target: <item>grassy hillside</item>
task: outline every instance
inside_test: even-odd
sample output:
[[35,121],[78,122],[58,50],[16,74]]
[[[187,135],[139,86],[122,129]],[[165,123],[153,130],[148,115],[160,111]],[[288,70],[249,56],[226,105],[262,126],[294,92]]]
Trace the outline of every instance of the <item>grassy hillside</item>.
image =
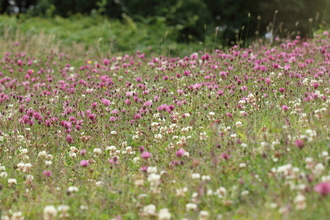
[[131,51],[152,52],[159,54],[170,56],[175,56],[192,53],[199,50],[206,50],[213,49],[215,45],[212,36],[205,42],[197,42],[188,44],[181,44],[176,42],[179,30],[175,27],[169,27],[159,18],[147,23],[135,22],[125,15],[123,22],[116,20],[110,20],[100,16],[90,17],[76,15],[65,19],[60,17],[50,18],[30,17],[28,18],[23,15],[18,20],[16,17],[0,16],[0,37],[5,40],[22,41],[26,43],[40,39],[39,43],[40,47],[49,43],[53,44],[55,48],[60,48],[64,49],[71,45],[78,50],[78,53],[89,50],[96,51],[101,54],[126,53]]

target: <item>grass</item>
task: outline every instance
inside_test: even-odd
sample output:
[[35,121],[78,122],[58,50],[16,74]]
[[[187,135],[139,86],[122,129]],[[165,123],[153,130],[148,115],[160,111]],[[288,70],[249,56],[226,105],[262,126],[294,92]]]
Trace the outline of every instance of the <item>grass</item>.
[[[116,53],[125,54],[133,51],[150,52],[167,56],[181,56],[184,54],[189,54],[199,50],[209,50],[214,48],[213,44],[219,46],[220,42],[216,44],[210,39],[202,43],[192,39],[188,47],[182,43],[177,43],[176,40],[179,34],[179,30],[175,27],[166,26],[164,22],[158,21],[153,24],[149,23],[135,22],[126,15],[124,21],[112,20],[100,16],[88,17],[80,15],[76,15],[69,18],[65,18],[57,17],[53,18],[31,17],[23,15],[18,19],[13,16],[6,16],[2,15],[0,21],[0,36],[6,40],[14,40],[22,42],[30,41],[31,37],[38,47],[49,44],[41,43],[45,41],[54,45],[53,49],[60,48],[64,51],[68,47],[77,48],[76,54],[81,54],[89,51],[99,57],[109,57]],[[24,45],[34,45],[30,43]]]
[[[144,52],[103,52],[96,47],[86,53],[86,45],[77,40],[76,44],[69,46],[74,40],[65,41],[64,29],[70,29],[71,25],[40,31],[28,29],[29,20],[12,31],[13,24],[7,25],[0,39],[2,57],[0,69],[0,190],[0,207],[2,219],[223,219],[327,219],[330,189],[329,162],[329,66],[328,33],[321,34],[306,43],[299,40],[277,42],[271,46],[244,48],[234,47],[227,51],[216,50],[209,54],[202,52],[190,52],[179,58],[161,55],[154,51]],[[52,21],[61,24],[62,20],[58,18]],[[81,24],[81,29],[91,27]]]

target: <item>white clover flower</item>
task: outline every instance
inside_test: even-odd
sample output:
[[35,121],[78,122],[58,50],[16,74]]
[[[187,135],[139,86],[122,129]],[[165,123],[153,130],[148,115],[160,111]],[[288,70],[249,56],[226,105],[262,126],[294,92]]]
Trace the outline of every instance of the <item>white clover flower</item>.
[[209,175],[203,175],[201,179],[204,181],[208,181],[212,179],[211,178]]
[[[14,212],[11,217],[11,220],[24,220],[24,216],[23,216],[22,212],[18,211],[16,212]],[[2,216],[1,219],[2,220]]]
[[8,174],[5,172],[1,172],[0,175],[0,177],[5,178],[7,178]]
[[77,148],[73,146],[71,148],[70,146],[70,151],[74,153],[75,153],[79,152]]
[[145,216],[152,216],[156,215],[156,206],[152,204],[150,204],[148,205],[143,208],[143,213],[141,213]]
[[186,210],[189,211],[193,211],[197,209],[197,205],[194,203],[190,203],[186,204]]
[[25,163],[21,162],[16,165],[18,171],[23,171],[24,167],[25,167]]
[[70,152],[69,155],[70,158],[76,158],[77,156],[77,154],[72,152]]
[[308,157],[304,159],[306,160],[305,161],[307,164],[312,163],[313,159],[313,158]]
[[152,173],[147,177],[149,178],[147,178],[149,182],[158,182],[160,180],[161,176],[158,174]]
[[189,157],[190,155],[188,151],[185,151],[183,156],[185,157]]
[[268,146],[270,145],[266,142],[260,142],[260,146],[263,148]]
[[247,190],[245,190],[241,192],[241,196],[244,197],[248,195],[249,193],[249,191]]
[[17,184],[17,180],[15,179],[8,179],[8,183],[11,187],[12,186]]
[[302,83],[305,87],[306,86],[309,84],[308,80],[310,79],[306,78],[302,81]]
[[68,192],[72,193],[77,192],[78,192],[79,188],[78,190],[78,187],[74,186],[70,186],[68,189]]
[[[160,173],[160,175],[163,175],[169,173],[166,171],[162,170]],[[174,181],[175,181],[175,180],[174,179]]]
[[134,157],[133,160],[133,162],[137,164],[138,163],[140,163],[140,157]]
[[192,115],[189,113],[184,113],[183,116],[186,117],[190,117]]
[[154,137],[156,140],[159,140],[163,138],[162,134],[155,134]]
[[328,157],[329,155],[330,154],[326,151],[323,151],[321,155],[323,157]]
[[195,191],[192,195],[192,198],[194,198],[198,197],[199,194],[196,192]]
[[236,127],[241,127],[242,126],[242,122],[240,121],[238,121],[235,123]]
[[300,194],[298,194],[296,198],[294,200],[295,203],[301,203],[306,201],[306,199],[304,195]]
[[201,210],[199,214],[199,220],[208,220],[208,219],[210,215],[209,214],[209,212],[202,210]]
[[102,150],[99,148],[94,148],[93,152],[96,154],[100,155],[101,153],[102,155]]
[[299,174],[300,170],[298,167],[293,167],[292,170],[293,173],[298,174]]
[[245,104],[246,102],[247,101],[243,99],[239,101],[238,104]]
[[139,135],[133,135],[132,138],[134,140],[139,140]]
[[47,206],[46,206],[43,211],[44,215],[44,220],[50,220],[55,218],[57,214],[57,211],[55,207],[51,205]]
[[33,181],[34,177],[31,175],[27,175],[26,178],[27,181]]
[[148,195],[146,194],[139,194],[138,197],[138,199],[142,199],[147,198]]
[[314,168],[313,173],[317,174],[317,175],[321,174],[324,170],[325,168],[323,164],[322,163],[318,163]]
[[294,200],[294,202],[296,205],[296,209],[298,210],[302,210],[306,208],[307,207],[306,200],[305,196],[301,194],[298,194]]
[[69,216],[68,212],[70,208],[69,206],[65,205],[60,205],[57,207],[57,211],[61,214],[59,214],[59,218],[68,218]]
[[247,146],[247,144],[243,143],[240,145],[244,148],[248,147]]
[[107,146],[106,149],[107,150],[111,151],[115,151],[117,148],[114,146]]
[[283,173],[284,175],[288,175],[290,174],[292,170],[292,165],[290,164],[286,164],[288,165],[284,165],[277,168],[277,172],[279,173]]
[[27,154],[28,153],[28,149],[21,149],[20,152],[22,154]]
[[267,207],[274,209],[278,207],[279,206],[275,203],[271,203],[267,205],[269,206]]
[[96,181],[98,182],[95,182],[96,187],[102,187],[104,184],[104,182],[100,181]]
[[47,155],[46,151],[42,151],[38,153],[38,157],[46,157]]
[[224,187],[220,187],[215,193],[216,193],[216,196],[217,194],[219,198],[222,198],[226,196],[227,192],[227,191]]
[[186,192],[188,191],[188,188],[186,187],[184,187],[180,189],[176,189],[176,195],[180,197],[184,197]]
[[157,173],[157,167],[153,167],[149,166],[147,169],[147,173],[151,174],[152,173]]
[[181,133],[185,134],[190,130],[186,127],[185,127],[181,129]]
[[82,205],[80,207],[81,210],[87,210],[88,208],[88,206]]
[[201,140],[206,140],[208,136],[207,136],[206,132],[201,132],[199,138]]
[[209,116],[214,116],[216,114],[213,112],[209,112]]
[[330,175],[326,176],[322,176],[321,178],[322,182],[330,182]]
[[192,179],[200,179],[201,175],[198,173],[194,173],[191,175]]
[[132,151],[132,147],[131,146],[127,146],[125,150],[126,150],[126,152],[130,154]]
[[245,168],[246,167],[246,163],[240,163],[239,166],[241,168]]
[[317,136],[316,131],[309,129],[308,129],[304,132],[307,134],[312,138],[312,137],[316,137]]
[[171,219],[171,215],[168,209],[166,208],[164,208],[160,210],[158,215],[158,219],[161,220],[169,220]]
[[213,190],[209,189],[206,194],[208,195],[206,196],[210,196],[215,194],[214,193]]

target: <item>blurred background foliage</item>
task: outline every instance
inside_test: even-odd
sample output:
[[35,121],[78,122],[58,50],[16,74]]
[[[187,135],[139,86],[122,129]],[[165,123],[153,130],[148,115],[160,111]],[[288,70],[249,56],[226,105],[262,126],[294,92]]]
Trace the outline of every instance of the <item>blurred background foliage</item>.
[[237,44],[248,46],[253,41],[267,37],[270,42],[277,36],[283,38],[299,36],[303,38],[312,37],[312,33],[317,29],[326,28],[329,21],[329,0],[267,0],[183,0],[100,0],[96,1],[84,0],[0,0],[0,13],[3,15],[0,20],[0,27],[8,29],[13,32],[19,29],[27,34],[33,35],[41,32],[55,35],[60,40],[64,43],[84,43],[88,45],[95,45],[101,48],[111,45],[112,49],[119,51],[140,50],[146,50],[150,46],[175,54],[183,50],[183,45],[189,44],[192,50],[200,48],[212,48]]

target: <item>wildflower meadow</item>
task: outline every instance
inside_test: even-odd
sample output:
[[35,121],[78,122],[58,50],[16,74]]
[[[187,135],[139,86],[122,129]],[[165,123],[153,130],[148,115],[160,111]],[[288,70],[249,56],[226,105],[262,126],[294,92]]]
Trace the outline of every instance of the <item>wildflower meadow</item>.
[[140,219],[179,220],[252,219],[328,219],[330,215],[330,154],[330,33],[324,32],[307,41],[299,38],[292,40],[277,39],[267,46],[253,45],[249,48],[233,47],[225,51],[216,49],[208,53],[200,51],[180,57],[169,57],[136,51],[130,54],[120,54],[109,57],[92,57],[87,53],[80,56],[58,53],[47,47],[36,55],[20,49],[21,43],[17,42],[6,45],[8,51],[1,55],[0,76],[0,198],[1,220],[45,219],[113,220]]

